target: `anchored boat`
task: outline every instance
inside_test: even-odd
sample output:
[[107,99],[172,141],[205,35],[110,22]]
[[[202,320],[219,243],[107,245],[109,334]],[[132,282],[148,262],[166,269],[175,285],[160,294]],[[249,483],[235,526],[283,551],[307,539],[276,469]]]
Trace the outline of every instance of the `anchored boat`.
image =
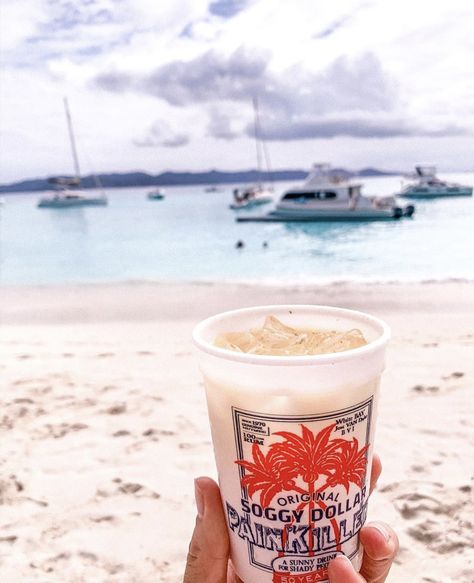
[[256,97],[253,99],[254,121],[254,129],[256,148],[258,172],[258,179],[257,183],[240,189],[236,187],[233,191],[233,201],[228,207],[233,210],[246,209],[251,209],[257,206],[273,202],[273,188],[270,186],[265,186],[262,182],[261,178],[262,174],[262,159],[264,159],[267,172],[270,173],[270,164],[268,152],[262,134],[258,106],[258,101]]
[[253,208],[260,205],[269,203],[273,201],[272,191],[260,184],[255,185],[240,189],[234,189],[233,194],[234,198],[234,202],[229,205],[230,209],[236,210],[246,208],[246,209]]
[[415,210],[414,206],[392,196],[388,197],[366,197],[361,194],[362,185],[351,181],[344,177],[333,173],[328,164],[315,164],[310,174],[301,187],[290,189],[284,193],[274,209],[264,215],[240,216],[235,219],[240,222],[249,221],[363,221],[399,219],[403,217],[411,217]]
[[147,197],[150,200],[161,200],[165,198],[165,191],[162,189],[158,188],[148,192]]
[[[64,97],[64,104],[68,128],[75,173],[74,177],[51,178],[50,183],[55,186],[55,190],[40,199],[37,206],[40,208],[65,208],[89,206],[103,206],[107,205],[107,199],[103,191],[97,196],[88,194],[80,188],[80,172],[74,134],[67,99]],[[98,178],[95,175],[96,184],[98,188],[102,188]]]
[[416,182],[409,184],[400,192],[399,196],[408,198],[425,199],[444,197],[471,196],[473,191],[473,186],[467,186],[452,182],[448,182],[440,179],[436,176],[436,166],[416,166],[414,177],[418,179]]

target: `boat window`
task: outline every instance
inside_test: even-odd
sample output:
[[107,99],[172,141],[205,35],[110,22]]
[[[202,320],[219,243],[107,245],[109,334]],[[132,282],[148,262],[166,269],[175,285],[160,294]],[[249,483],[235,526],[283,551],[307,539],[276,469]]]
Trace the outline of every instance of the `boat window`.
[[286,193],[283,198],[283,200],[307,200],[314,199],[316,194],[315,192],[306,191],[300,192],[302,191],[293,191]]
[[321,194],[321,198],[328,199],[333,199],[337,197],[337,196],[336,192],[331,191],[327,191],[322,193]]

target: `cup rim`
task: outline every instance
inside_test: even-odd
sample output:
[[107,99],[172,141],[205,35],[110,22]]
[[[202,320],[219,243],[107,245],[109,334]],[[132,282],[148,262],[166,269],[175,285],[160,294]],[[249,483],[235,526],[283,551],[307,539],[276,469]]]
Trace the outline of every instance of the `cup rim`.
[[[201,351],[221,359],[248,364],[271,366],[303,366],[323,364],[333,364],[373,354],[384,347],[390,339],[391,334],[390,327],[382,320],[366,313],[361,311],[331,306],[306,304],[275,304],[273,305],[263,305],[232,310],[219,313],[203,320],[194,327],[192,336],[195,346]],[[239,313],[243,314],[253,312],[259,312],[268,314],[272,311],[291,310],[309,310],[307,309],[342,316],[357,318],[364,321],[380,330],[380,336],[374,340],[363,346],[345,351],[323,354],[295,356],[259,355],[232,351],[216,346],[202,337],[203,330],[214,323]]]

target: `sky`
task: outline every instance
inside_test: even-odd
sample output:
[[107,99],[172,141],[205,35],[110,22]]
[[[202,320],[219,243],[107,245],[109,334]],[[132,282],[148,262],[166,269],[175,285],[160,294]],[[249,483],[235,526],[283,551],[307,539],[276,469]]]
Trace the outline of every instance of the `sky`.
[[0,46],[2,66],[0,84],[0,184],[28,178],[72,173],[73,168],[62,99],[67,96],[73,120],[82,173],[144,171],[155,174],[166,171],[234,170],[256,168],[252,98],[258,99],[261,128],[273,169],[308,168],[316,161],[354,169],[372,166],[384,169],[410,171],[416,163],[436,164],[440,171],[473,171],[474,167],[474,10],[472,0],[119,0],[2,0],[0,11]]

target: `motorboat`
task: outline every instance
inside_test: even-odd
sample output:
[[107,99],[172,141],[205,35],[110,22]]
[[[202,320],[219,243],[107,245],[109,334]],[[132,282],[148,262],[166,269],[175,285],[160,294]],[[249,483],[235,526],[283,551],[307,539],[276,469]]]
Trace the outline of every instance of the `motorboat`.
[[161,200],[165,198],[165,191],[162,189],[158,188],[148,192],[147,197],[150,200]]
[[452,182],[448,182],[440,179],[436,176],[436,166],[416,166],[414,175],[409,178],[417,178],[416,182],[413,182],[404,187],[398,195],[405,198],[428,199],[440,197],[465,196],[471,196],[473,191],[473,186],[467,186]]
[[102,189],[98,176],[94,176],[96,185],[101,191],[99,195],[90,195],[80,188],[81,181],[80,176],[80,171],[73,128],[67,99],[64,97],[64,104],[66,117],[75,172],[75,177],[61,177],[49,179],[49,182],[55,186],[55,190],[40,199],[37,206],[40,208],[65,208],[91,206],[106,206],[108,201],[106,196]]
[[236,217],[238,222],[248,221],[363,221],[399,219],[403,217],[411,217],[415,210],[414,206],[392,196],[382,197],[366,197],[361,194],[362,185],[351,181],[345,177],[334,173],[328,164],[315,164],[307,179],[302,186],[285,191],[274,209],[263,215],[249,215]]
[[233,192],[234,202],[229,205],[230,208],[234,210],[253,208],[260,205],[273,202],[272,190],[260,184],[253,185],[240,189],[234,189]]
[[236,187],[233,191],[233,200],[229,207],[231,210],[251,209],[257,206],[273,202],[273,188],[270,186],[265,186],[262,181],[263,165],[263,160],[265,160],[265,167],[268,175],[270,172],[270,165],[269,158],[264,139],[263,140],[259,114],[257,98],[255,96],[253,100],[254,122],[254,130],[257,159],[257,181],[254,185],[249,185],[240,189]]

